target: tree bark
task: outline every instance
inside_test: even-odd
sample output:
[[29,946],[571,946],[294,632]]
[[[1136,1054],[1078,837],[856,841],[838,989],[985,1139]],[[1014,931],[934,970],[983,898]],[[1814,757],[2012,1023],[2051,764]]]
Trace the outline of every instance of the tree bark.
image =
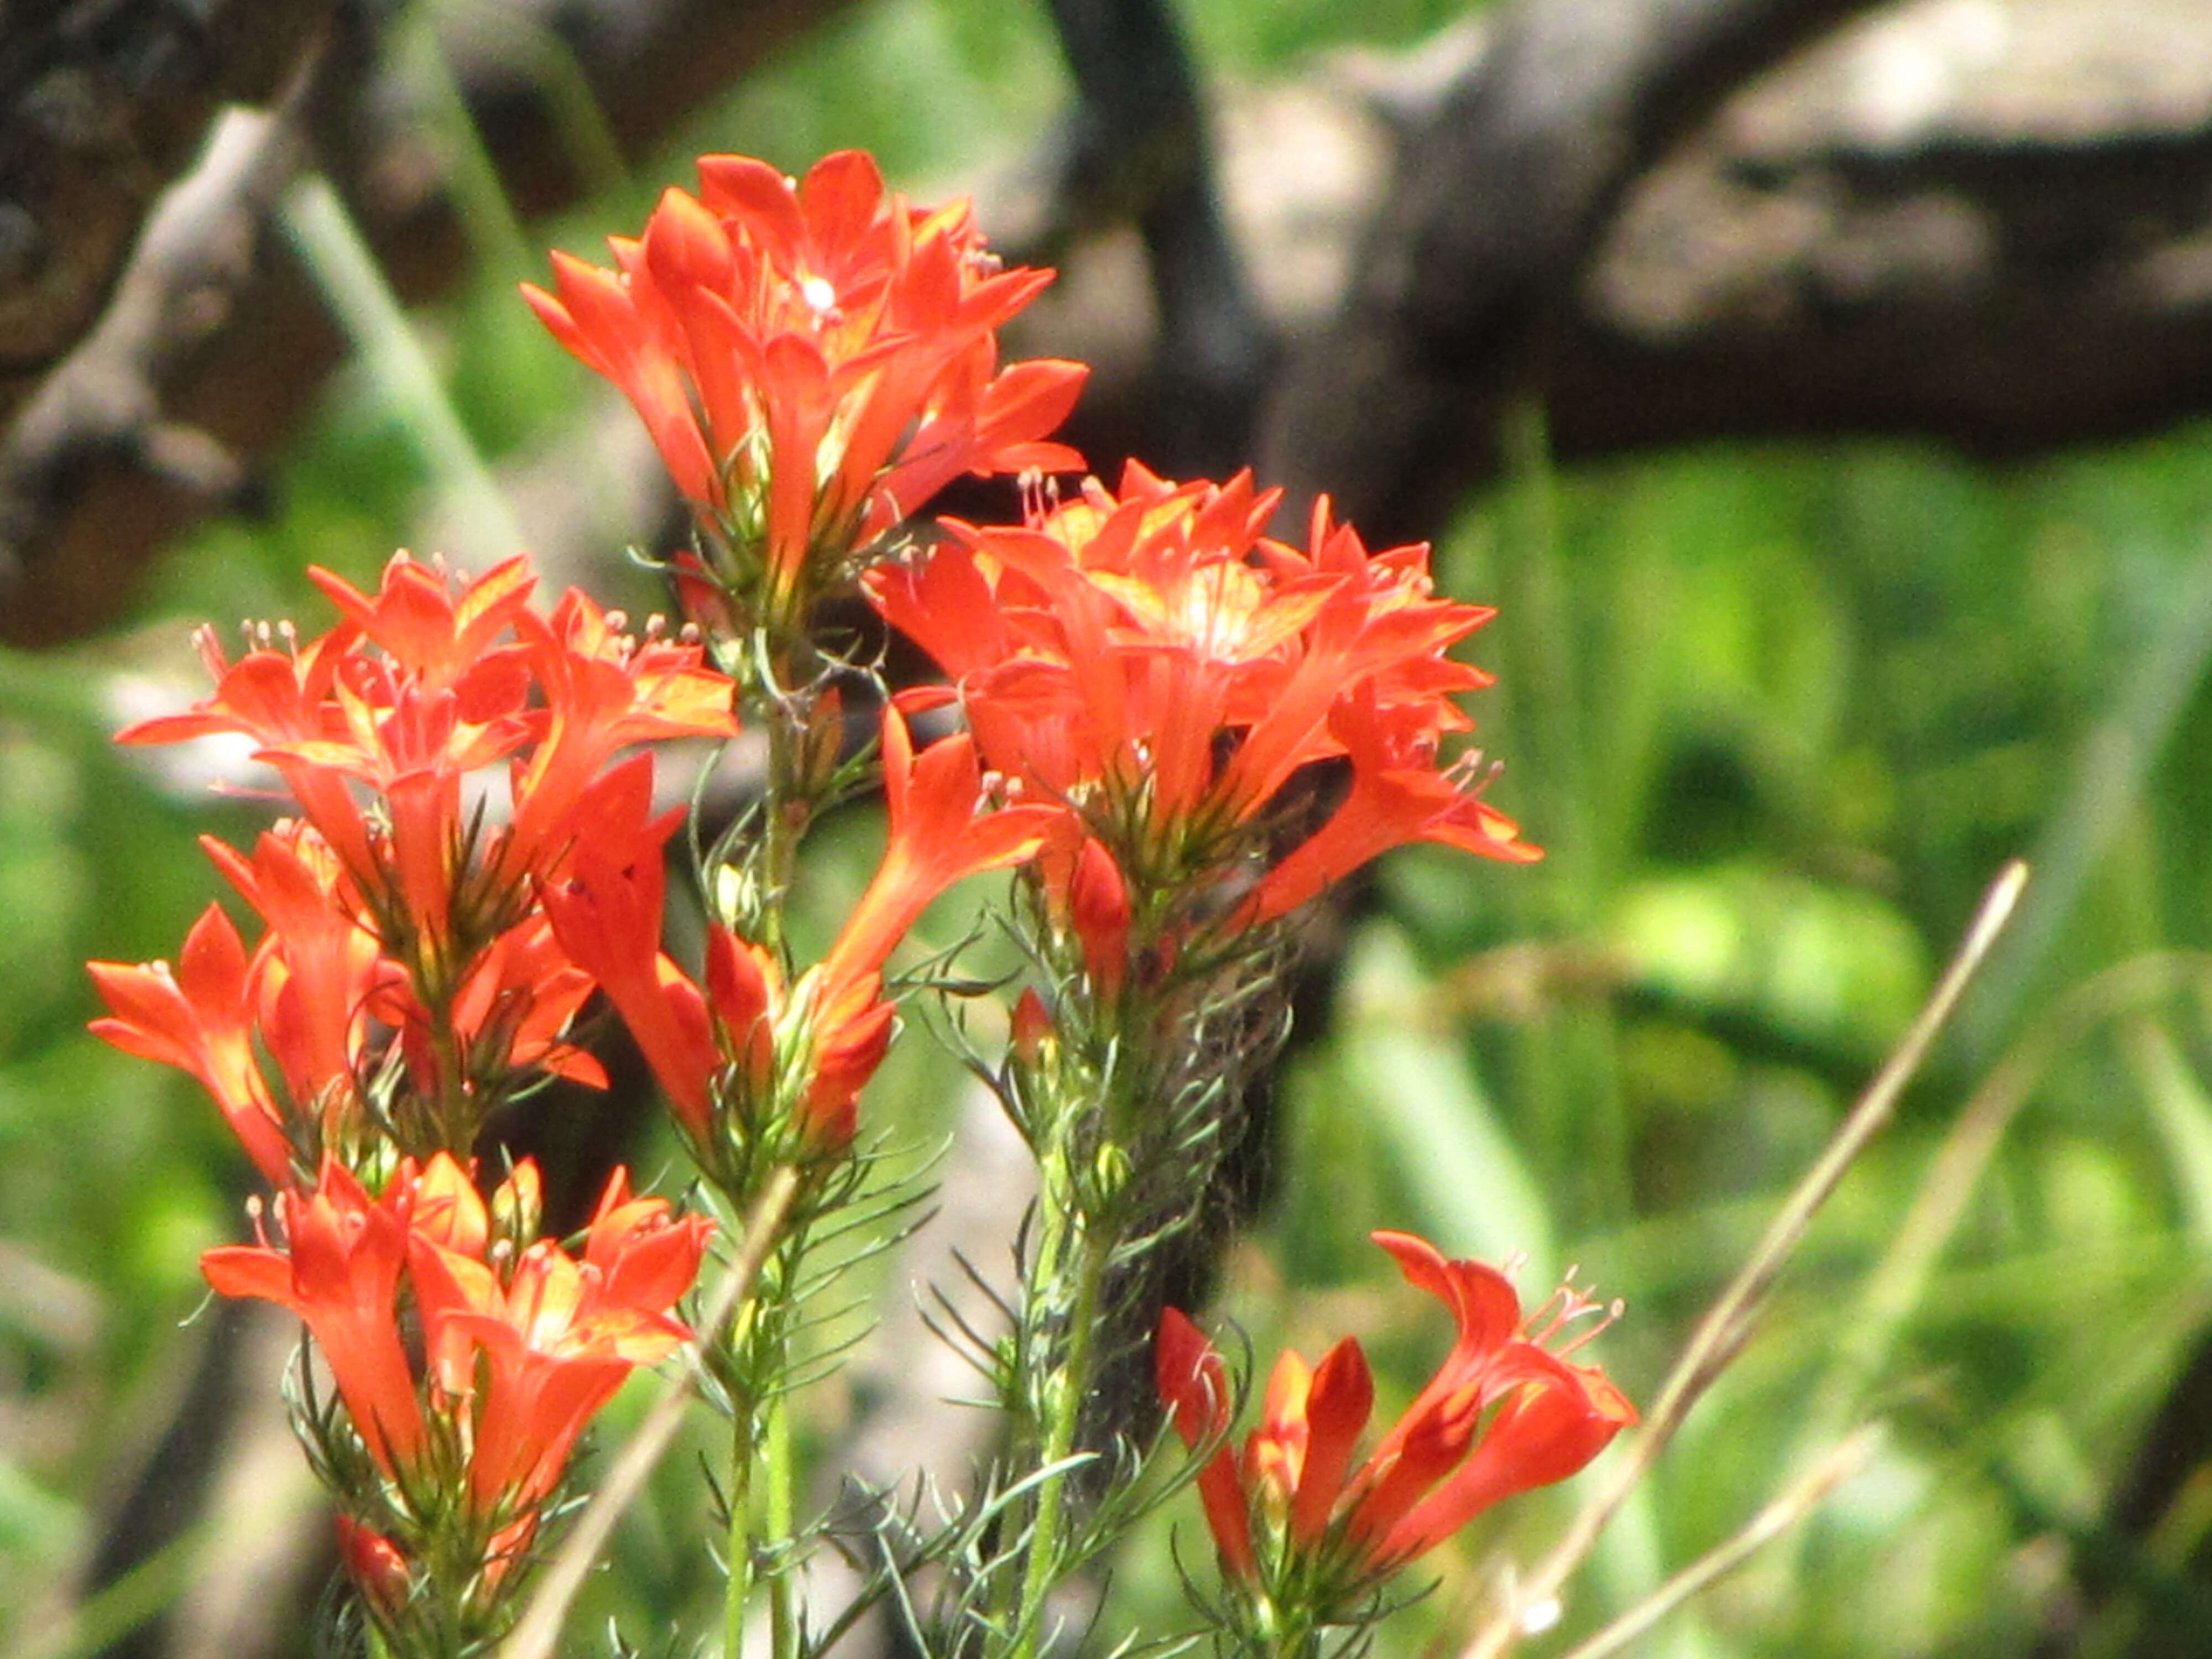
[[[182,216],[158,254],[142,238],[127,277],[121,264],[163,181],[185,161],[223,99],[269,97],[301,64],[317,35],[309,24],[260,33],[232,15],[323,17],[331,8],[241,3],[218,8],[190,61],[216,65],[166,102],[161,76],[122,79],[74,149],[74,172],[0,136],[0,391],[22,406],[0,451],[0,645],[47,646],[82,637],[126,612],[142,566],[166,542],[210,512],[234,508],[275,447],[297,428],[343,346],[304,276],[266,234],[287,173],[246,199],[207,174],[236,164],[216,146],[163,198]],[[574,74],[624,156],[635,158],[708,97],[844,0],[518,0],[500,8],[497,32],[453,30],[441,44],[509,199],[525,213],[571,201],[586,179],[555,106],[564,75]],[[339,70],[298,118],[313,138],[312,151],[289,134],[289,168],[315,157],[345,193],[402,296],[419,300],[447,289],[467,265],[464,226],[404,76],[381,63],[376,34],[350,7],[337,15]],[[52,173],[36,210],[59,224],[76,211],[64,185],[95,176],[112,197],[52,292],[10,290],[10,192],[21,198]],[[155,0],[72,1],[0,13],[0,88],[48,82],[4,78],[10,65],[60,61],[105,18],[186,13]],[[96,345],[88,337],[106,294],[134,292],[135,303]],[[89,76],[73,69],[58,84],[77,88]]]
[[1635,179],[1745,80],[1807,40],[1866,9],[1863,0],[1522,0],[1496,15],[1480,59],[1406,147],[1335,323],[1294,354],[1261,428],[1262,470],[1288,487],[1293,502],[1325,489],[1372,538],[1396,541],[1432,529],[1481,467],[1502,404],[1532,383],[1533,362],[1614,208]]

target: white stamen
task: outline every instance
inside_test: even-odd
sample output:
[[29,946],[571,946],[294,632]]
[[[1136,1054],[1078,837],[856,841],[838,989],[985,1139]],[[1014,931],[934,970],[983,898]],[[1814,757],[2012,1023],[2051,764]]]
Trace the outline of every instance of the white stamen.
[[1558,1596],[1547,1596],[1523,1607],[1519,1612],[1517,1621],[1523,1634],[1529,1636],[1538,1635],[1550,1629],[1559,1622],[1563,1613],[1563,1604]]
[[801,295],[810,307],[818,313],[827,313],[835,307],[836,301],[836,290],[830,282],[817,275],[804,278],[800,285]]

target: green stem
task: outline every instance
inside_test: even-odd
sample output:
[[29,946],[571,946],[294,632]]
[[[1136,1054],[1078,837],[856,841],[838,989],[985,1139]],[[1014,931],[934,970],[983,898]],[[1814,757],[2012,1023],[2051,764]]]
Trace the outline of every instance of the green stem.
[[774,953],[781,951],[785,902],[795,874],[799,846],[803,836],[805,804],[795,785],[798,757],[804,741],[789,704],[779,695],[767,697],[766,724],[769,751],[759,867],[761,945]]
[[[730,1573],[725,1607],[726,1659],[741,1659],[745,1605],[757,1584],[768,1594],[775,1659],[796,1659],[798,1629],[789,1577],[790,1551],[796,1524],[795,1454],[787,1401],[784,1397],[790,1366],[790,1337],[782,1304],[756,1303],[755,1316],[775,1322],[766,1328],[733,1332],[733,1348],[750,1351],[740,1368],[745,1384],[744,1396],[736,1400],[728,1484],[729,1510],[726,1544]],[[786,1235],[783,1284],[789,1286],[793,1263],[805,1248],[802,1233]],[[756,1571],[755,1555],[763,1549],[774,1550],[763,1570]],[[761,1504],[757,1524],[752,1512],[757,1491]]]
[[1306,1611],[1300,1609],[1286,1619],[1281,1609],[1271,1604],[1264,1607],[1258,1629],[1249,1633],[1238,1645],[1252,1659],[1321,1659],[1321,1631]]
[[[766,1458],[767,1533],[773,1539],[787,1540],[793,1537],[796,1523],[795,1480],[795,1451],[787,1399],[780,1392],[768,1407]],[[773,1659],[798,1659],[798,1625],[788,1572],[778,1571],[769,1582]]]
[[1090,1392],[1091,1358],[1109,1244],[1087,1225],[1073,1204],[1063,1178],[1058,1192],[1048,1179],[1042,1199],[1049,1237],[1040,1243],[1041,1283],[1056,1279],[1075,1235],[1080,1236],[1063,1357],[1047,1382],[1047,1419],[1038,1449],[1038,1468],[1052,1471],[1040,1483],[1012,1632],[1011,1659],[1035,1659],[1042,1642],[1046,1602],[1058,1575],[1066,1471],[1056,1468],[1073,1454],[1082,1407]]
[[730,1468],[725,1492],[728,1511],[726,1544],[727,1571],[725,1606],[725,1659],[742,1659],[744,1613],[752,1584],[752,1538],[750,1516],[753,1468],[759,1450],[756,1419],[748,1401],[733,1401],[733,1427]]

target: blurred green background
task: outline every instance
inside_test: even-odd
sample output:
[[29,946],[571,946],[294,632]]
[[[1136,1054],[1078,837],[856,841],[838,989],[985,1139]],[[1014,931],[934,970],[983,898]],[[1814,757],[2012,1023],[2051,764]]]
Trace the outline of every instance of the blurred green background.
[[[1538,1296],[1569,1267],[1629,1310],[1594,1351],[1633,1398],[1648,1402],[1680,1340],[1905,1026],[2001,862],[2031,856],[2037,877],[2019,925],[1887,1132],[1820,1222],[1753,1345],[1698,1414],[1566,1610],[1581,1631],[1724,1538],[1842,1431],[1872,1412],[1890,1425],[1869,1465],[1796,1534],[1649,1639],[1644,1650],[1683,1656],[2093,1653],[2197,1651],[2212,1601],[2196,1551],[2211,1513],[2201,1469],[2148,1532],[2115,1531],[2109,1508],[2212,1313],[2212,434],[2195,431],[2000,470],[1911,443],[1723,445],[1566,472],[1550,465],[1534,412],[1519,417],[1506,482],[1468,505],[1437,555],[1448,591],[1500,607],[1471,653],[1501,680],[1471,705],[1502,773],[1490,793],[1551,855],[1522,871],[1417,851],[1392,860],[1349,939],[1333,1027],[1294,1062],[1285,1153],[1268,1215],[1236,1249],[1223,1302],[1262,1353],[1361,1334],[1402,1401],[1445,1346],[1439,1316],[1404,1293],[1364,1233],[1386,1224],[1490,1257],[1524,1251],[1523,1292]],[[243,1161],[189,1083],[89,1041],[83,959],[167,956],[217,887],[194,835],[250,836],[263,806],[173,791],[106,740],[203,619],[322,615],[301,573],[313,562],[364,581],[417,529],[428,468],[392,386],[372,362],[349,371],[284,459],[268,520],[216,523],[166,556],[128,626],[71,650],[0,655],[0,1603],[23,1610],[94,1547],[109,1502],[173,1407],[201,1249],[236,1230]],[[1042,14],[1014,0],[881,0],[820,27],[634,176],[530,240],[591,251],[708,148],[760,153],[795,171],[827,148],[869,146],[902,186],[933,188],[1038,143],[1068,94]],[[477,454],[493,462],[575,422],[595,388],[528,320],[496,248],[471,291],[416,318]],[[1458,14],[1437,0],[1189,0],[1203,70],[1220,83],[1293,72],[1334,45],[1408,43]],[[1530,1559],[1570,1512],[1573,1491],[1523,1503],[1438,1562],[1445,1584],[1392,1636],[1394,1652],[1455,1642],[1501,1559]],[[658,1621],[687,1616],[674,1484],[599,1596],[647,1651],[685,1650]],[[951,1072],[919,1059],[886,1073],[869,1109],[936,1122]],[[1115,1607],[1172,1621],[1174,1558],[1155,1540],[1125,1568]],[[1205,1562],[1194,1505],[1179,1523],[1182,1562]]]

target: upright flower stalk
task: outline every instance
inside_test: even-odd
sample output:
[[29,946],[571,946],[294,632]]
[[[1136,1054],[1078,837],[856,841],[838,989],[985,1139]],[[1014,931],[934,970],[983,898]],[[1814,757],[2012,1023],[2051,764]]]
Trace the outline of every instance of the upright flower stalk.
[[[797,1296],[813,1224],[863,1192],[855,1146],[859,1093],[882,1060],[895,1023],[887,962],[920,914],[953,882],[1033,857],[1055,817],[1048,806],[1007,806],[986,790],[972,738],[960,733],[918,748],[898,713],[886,713],[872,765],[841,756],[845,702],[872,685],[813,631],[817,605],[894,550],[907,518],[953,477],[1080,464],[1048,435],[1070,407],[1085,371],[1069,362],[998,365],[996,331],[1049,280],[1050,272],[1004,269],[987,252],[966,203],[918,210],[886,189],[872,160],[853,152],[828,157],[795,182],[750,157],[706,157],[698,196],[668,191],[636,240],[614,239],[612,271],[556,255],[554,289],[526,295],[562,344],[617,385],[639,410],[694,518],[694,544],[672,561],[679,594],[740,683],[747,718],[767,738],[763,800],[704,875],[711,902],[703,962],[694,970],[659,950],[660,847],[673,825],[634,814],[609,822],[545,901],[562,947],[591,971],[640,1041],[706,1177],[739,1211],[783,1168],[799,1172],[799,1191],[757,1304],[715,1364],[736,1433],[729,1479],[733,1646],[754,1548],[744,1512],[757,1455],[775,1455],[790,1318],[777,1299]],[[821,807],[877,777],[890,808],[890,836],[882,866],[828,953],[810,966],[791,959],[783,905],[805,833]]]
[[1510,863],[1540,856],[1480,794],[1488,776],[1479,753],[1444,751],[1470,725],[1454,699],[1489,678],[1446,654],[1492,613],[1434,596],[1422,546],[1373,553],[1320,501],[1299,548],[1265,533],[1279,500],[1249,477],[1176,484],[1131,463],[1117,492],[1089,480],[1071,497],[1034,490],[1021,526],[948,526],[945,539],[865,579],[878,611],[937,661],[983,756],[1015,797],[1057,807],[1060,830],[1031,871],[1031,933],[1048,979],[1031,1022],[1039,1035],[1009,1061],[1005,1092],[1039,1161],[1042,1194],[1004,1394],[1039,1480],[1021,1583],[1001,1608],[1008,1652],[1030,1659],[1053,1583],[1091,1547],[1068,1509],[1080,1485],[1060,1474],[1072,1455],[1110,1456],[1112,1430],[1091,1404],[1097,1375],[1146,1339],[1123,1310],[1151,1294],[1140,1255],[1189,1223],[1235,1135],[1243,1099],[1285,1030],[1286,917],[1389,847],[1427,840]]
[[661,1360],[690,1334],[672,1310],[696,1276],[708,1224],[631,1195],[623,1170],[611,1178],[578,1257],[542,1237],[536,1168],[519,1164],[486,1202],[475,1186],[474,1148],[488,1115],[555,1075],[604,1087],[605,1073],[568,1034],[596,981],[558,943],[541,897],[569,871],[599,817],[641,815],[652,789],[652,758],[619,751],[672,737],[726,738],[736,731],[730,681],[704,664],[701,644],[649,629],[641,641],[575,591],[543,617],[527,606],[534,580],[519,559],[466,581],[400,555],[373,595],[315,571],[342,620],[311,642],[264,629],[236,663],[202,635],[215,692],[190,711],[131,727],[126,744],[241,733],[283,781],[299,814],[260,836],[249,853],[208,842],[211,860],[264,927],[252,949],[219,905],[194,924],[178,964],[91,964],[110,1013],[93,1028],[118,1048],[185,1069],[206,1089],[274,1194],[258,1244],[208,1251],[203,1271],[218,1293],[276,1302],[298,1316],[329,1369],[336,1401],[301,1395],[297,1423],[338,1509],[341,1551],[383,1650],[401,1659],[447,1659],[483,1650],[507,1628],[544,1516],[559,1495],[574,1441],[634,1367]]
[[[744,1305],[698,1358],[705,1395],[729,1423],[722,1504],[725,1659],[765,1594],[775,1659],[800,1659],[791,1391],[823,1237],[860,1235],[908,1200],[879,1182],[861,1102],[898,1029],[901,949],[936,899],[969,877],[1011,872],[1010,930],[1027,966],[995,1085],[1038,1170],[1006,1334],[977,1341],[1006,1419],[1006,1444],[968,1514],[920,1547],[957,1580],[933,1644],[993,1659],[1035,1659],[1051,1640],[1054,1591],[1176,1485],[1142,1480],[1154,1437],[1108,1408],[1101,1376],[1145,1364],[1185,1444],[1226,1577],[1221,1630],[1250,1653],[1310,1659],[1324,1631],[1369,1619],[1379,1586],[1482,1508],[1582,1466],[1633,1413],[1599,1373],[1565,1359],[1589,1305],[1568,1294],[1533,1328],[1500,1273],[1378,1233],[1407,1277],[1453,1309],[1459,1340],[1429,1387],[1355,1468],[1373,1389],[1357,1345],[1279,1364],[1241,1460],[1226,1446],[1234,1396],[1222,1358],[1180,1312],[1154,1325],[1164,1250],[1204,1210],[1251,1088],[1285,1035],[1295,916],[1387,848],[1425,841],[1510,864],[1540,856],[1483,794],[1490,776],[1457,699],[1490,680],[1451,654],[1492,613],[1433,593],[1425,546],[1372,551],[1321,501],[1297,543],[1267,533],[1280,500],[1250,478],[1171,483],[1131,462],[1117,484],[1047,483],[1082,461],[1054,438],[1085,371],[1054,360],[1000,366],[996,333],[1051,277],[991,257],[964,202],[915,209],[850,151],[792,179],[750,157],[704,157],[697,195],[672,189],[605,270],[555,254],[552,288],[525,294],[553,336],[636,407],[694,526],[666,567],[688,622],[638,632],[574,590],[541,613],[520,558],[469,580],[400,555],[372,593],[314,571],[339,621],[312,641],[263,628],[235,662],[204,633],[210,696],[121,734],[132,744],[242,734],[282,782],[292,811],[246,849],[207,847],[258,933],[211,904],[171,964],[93,963],[106,1040],[197,1079],[271,1189],[251,1243],[207,1253],[209,1283],[298,1316],[331,1382],[301,1370],[300,1431],[338,1507],[340,1553],[381,1652],[400,1659],[473,1659],[505,1632],[586,1425],[629,1374],[691,1339],[679,1314],[712,1231],[614,1176],[573,1244],[542,1235],[538,1171],[526,1160],[494,1182],[478,1144],[489,1115],[550,1077],[605,1083],[572,1028],[595,998],[628,1027],[710,1198],[731,1218],[776,1194],[777,1230]],[[706,915],[696,953],[665,943],[668,852],[684,815],[654,809],[653,744],[738,733],[764,738],[759,796],[696,862]],[[889,823],[879,864],[826,951],[804,960],[784,915],[804,844],[824,808],[878,790]],[[823,602],[858,594],[939,665],[944,683],[897,691],[822,626]],[[908,525],[960,474],[1024,474],[1022,523]]]

